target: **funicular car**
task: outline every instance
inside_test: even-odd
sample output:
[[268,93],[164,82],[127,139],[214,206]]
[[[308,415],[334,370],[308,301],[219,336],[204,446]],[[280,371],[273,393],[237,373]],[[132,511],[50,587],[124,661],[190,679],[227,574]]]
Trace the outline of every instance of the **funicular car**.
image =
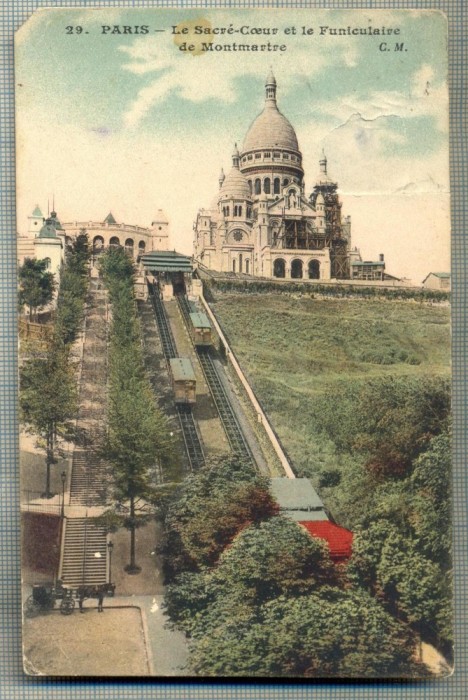
[[192,364],[190,360],[186,358],[171,358],[169,361],[176,404],[196,404],[196,379]]

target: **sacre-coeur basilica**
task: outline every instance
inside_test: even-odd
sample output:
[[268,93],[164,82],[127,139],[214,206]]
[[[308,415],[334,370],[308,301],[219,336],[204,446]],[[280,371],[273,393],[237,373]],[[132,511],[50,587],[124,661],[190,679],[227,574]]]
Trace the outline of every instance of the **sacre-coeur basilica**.
[[265,103],[263,111],[255,118],[247,132],[241,148],[234,146],[231,168],[226,175],[222,169],[219,178],[219,189],[210,206],[199,210],[194,227],[194,259],[202,268],[227,273],[243,274],[269,278],[330,280],[355,279],[382,280],[386,278],[383,254],[377,262],[361,260],[359,251],[351,246],[351,217],[342,215],[342,204],[337,192],[338,184],[328,175],[326,154],[320,158],[318,175],[311,191],[306,193],[301,151],[294,128],[278,108],[276,80],[271,70],[265,82]]

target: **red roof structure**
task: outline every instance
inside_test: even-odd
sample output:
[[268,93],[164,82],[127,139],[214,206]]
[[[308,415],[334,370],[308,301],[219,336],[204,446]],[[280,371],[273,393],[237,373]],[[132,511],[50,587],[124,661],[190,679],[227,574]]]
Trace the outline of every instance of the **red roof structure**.
[[330,552],[330,556],[332,560],[342,560],[347,559],[351,556],[352,550],[353,533],[345,528],[336,525],[326,520],[321,521],[304,521],[298,522],[314,537],[324,539],[328,544]]

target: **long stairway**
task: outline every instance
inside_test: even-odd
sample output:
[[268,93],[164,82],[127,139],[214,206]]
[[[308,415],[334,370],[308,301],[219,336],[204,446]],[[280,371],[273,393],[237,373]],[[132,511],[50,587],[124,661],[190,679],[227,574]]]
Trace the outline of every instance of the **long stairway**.
[[105,418],[107,398],[107,320],[106,291],[99,289],[97,279],[91,279],[86,315],[85,332],[79,391],[79,411],[77,421],[77,445],[73,454],[69,505],[66,509],[66,515],[60,574],[65,585],[76,587],[80,585],[95,585],[107,582],[107,536],[104,528],[96,526],[94,520],[87,515],[90,510],[94,517],[106,505],[109,480],[106,466],[99,457],[98,449],[105,427]]
[[97,454],[97,448],[102,438],[105,426],[103,419],[106,410],[107,376],[107,323],[106,292],[97,288],[98,284],[96,280],[91,280],[86,319],[85,334],[79,394],[79,410],[77,424],[79,444],[73,455],[71,488],[70,493],[70,505],[104,505],[106,501],[106,489],[108,477],[106,467]]
[[106,533],[104,529],[96,526],[90,518],[69,518],[66,522],[64,545],[64,552],[62,566],[61,577],[65,584],[75,587],[82,585],[95,585],[105,583],[107,576],[107,550]]

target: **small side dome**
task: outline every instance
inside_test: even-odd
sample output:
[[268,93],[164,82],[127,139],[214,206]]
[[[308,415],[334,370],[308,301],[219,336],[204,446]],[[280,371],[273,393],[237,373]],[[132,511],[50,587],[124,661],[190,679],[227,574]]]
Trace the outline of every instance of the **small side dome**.
[[223,198],[246,199],[250,199],[251,197],[249,184],[246,178],[235,165],[226,177],[220,189],[219,199]]
[[44,239],[45,238],[50,238],[57,239],[55,224],[54,226],[54,221],[51,217],[47,218],[38,235],[38,238]]

